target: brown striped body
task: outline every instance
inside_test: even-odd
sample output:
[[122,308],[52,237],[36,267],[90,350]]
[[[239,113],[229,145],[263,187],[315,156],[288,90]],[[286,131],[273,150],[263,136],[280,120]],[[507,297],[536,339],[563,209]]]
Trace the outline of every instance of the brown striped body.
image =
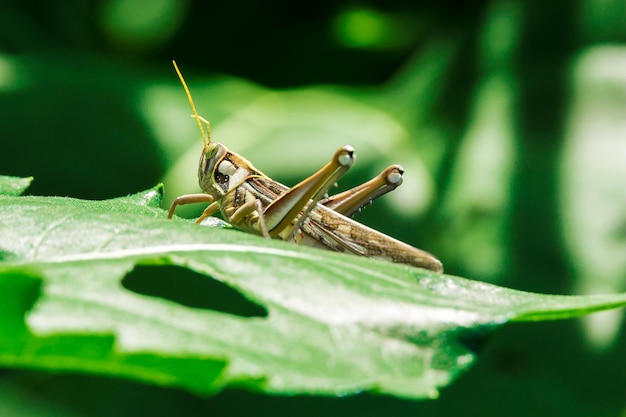
[[[341,252],[406,264],[439,272],[443,271],[441,262],[427,252],[420,250],[359,223],[318,203],[308,214],[307,218],[302,221],[298,233],[293,233],[293,228],[298,226],[300,217],[293,219],[291,226],[282,230],[278,236],[286,241],[290,238],[295,243]],[[207,172],[201,168],[209,165],[201,159],[200,165],[201,169],[200,184],[204,191],[212,195],[221,201],[220,208],[225,220],[230,222],[234,213],[245,204],[253,200],[258,200],[263,210],[287,191],[289,187],[271,179],[263,174],[244,158],[229,151],[225,148],[219,159],[212,164],[213,172]],[[262,234],[259,224],[260,213],[253,211],[240,222],[233,226],[251,233]],[[316,204],[312,200],[308,204]]]

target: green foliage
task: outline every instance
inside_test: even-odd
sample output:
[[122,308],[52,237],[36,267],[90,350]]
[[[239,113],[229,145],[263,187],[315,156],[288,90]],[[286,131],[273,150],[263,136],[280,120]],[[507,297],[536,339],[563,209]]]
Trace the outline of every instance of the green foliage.
[[[19,178],[1,177],[2,189],[10,190],[0,197],[0,233],[3,237],[0,289],[6,300],[0,311],[0,363],[6,366],[101,374],[135,379],[159,385],[182,387],[204,395],[226,386],[241,386],[272,393],[342,394],[369,391],[411,398],[436,397],[438,391],[474,361],[474,351],[488,334],[507,321],[537,321],[571,317],[626,305],[626,295],[567,297],[526,293],[386,262],[363,259],[356,263],[352,256],[296,246],[230,230],[203,227],[183,221],[167,221],[159,208],[162,186],[128,197],[99,201],[52,197],[14,196],[28,184]],[[149,295],[155,289],[148,276],[142,285],[129,281],[129,273],[140,266],[165,267],[171,264],[201,273],[204,281],[215,279],[239,292],[257,307],[250,317],[232,310],[201,309]],[[174,293],[180,282],[175,269],[167,285]]]
[[[403,187],[369,207],[359,221],[439,256],[450,274],[517,289],[550,294],[614,294],[626,291],[625,175],[624,149],[626,10],[621,2],[583,0],[470,2],[455,8],[444,2],[409,1],[356,3],[346,0],[331,3],[237,2],[102,0],[96,7],[88,2],[4,2],[0,19],[0,173],[37,179],[27,192],[43,196],[71,196],[85,200],[106,199],[165,183],[164,207],[178,194],[198,191],[196,173],[200,139],[180,85],[169,63],[176,58],[189,82],[199,112],[212,122],[214,137],[284,184],[294,185],[320,167],[338,146],[348,143],[357,148],[358,162],[340,184],[341,190],[370,178],[392,162],[406,168]],[[365,394],[343,397],[268,395],[234,389],[206,398],[125,379],[63,372],[0,370],[0,415],[77,417],[201,415],[343,416],[348,412],[362,416],[450,415],[608,417],[624,414],[626,377],[624,309],[615,309],[574,320],[509,324],[493,334],[470,370],[442,391],[438,401],[414,401]],[[259,306],[222,292],[229,288],[185,267],[137,265],[121,281],[127,289],[196,308],[213,310],[239,303],[233,314],[259,314]],[[0,292],[0,308],[25,311],[36,301],[43,281],[35,274],[22,290],[21,302],[6,301]],[[198,213],[187,206],[177,213],[190,218]],[[0,260],[10,262],[13,252],[1,252]],[[24,329],[20,315],[14,325]],[[138,216],[153,216],[140,208]],[[219,295],[208,303],[207,294]]]

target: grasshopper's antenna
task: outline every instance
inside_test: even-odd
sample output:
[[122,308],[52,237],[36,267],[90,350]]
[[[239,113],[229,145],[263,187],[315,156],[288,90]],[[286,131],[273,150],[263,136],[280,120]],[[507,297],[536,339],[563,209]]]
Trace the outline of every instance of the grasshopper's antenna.
[[[192,117],[196,119],[200,130],[205,147],[210,143],[210,124],[207,120],[202,117],[198,115],[189,89],[175,61],[173,59],[173,65],[184,88],[189,102],[192,109],[193,113]],[[202,124],[203,121],[206,125],[206,134]]]

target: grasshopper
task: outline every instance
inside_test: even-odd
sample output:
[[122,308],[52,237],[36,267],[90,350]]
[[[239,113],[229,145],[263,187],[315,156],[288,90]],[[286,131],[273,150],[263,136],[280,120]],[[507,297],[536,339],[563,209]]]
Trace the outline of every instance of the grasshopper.
[[199,184],[203,193],[178,196],[171,204],[168,215],[171,220],[177,206],[195,203],[205,203],[209,204],[196,222],[201,223],[204,219],[220,210],[225,220],[241,230],[271,238],[277,238],[299,244],[343,252],[405,264],[443,273],[442,263],[429,253],[406,244],[352,220],[350,216],[375,199],[397,188],[402,182],[403,169],[398,165],[390,166],[368,182],[332,197],[325,197],[327,192],[347,171],[355,160],[354,148],[347,145],[338,149],[329,162],[314,174],[291,188],[271,179],[253,166],[247,159],[229,150],[225,145],[210,141],[210,123],[198,115],[188,87],[178,67],[174,61],[175,69],[181,81],[201,132],[204,145],[200,158],[198,172]]

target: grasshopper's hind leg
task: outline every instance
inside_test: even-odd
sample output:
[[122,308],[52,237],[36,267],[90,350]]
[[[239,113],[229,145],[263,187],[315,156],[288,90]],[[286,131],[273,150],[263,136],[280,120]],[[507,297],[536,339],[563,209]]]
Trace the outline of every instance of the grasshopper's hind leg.
[[334,211],[345,216],[349,217],[366,205],[375,199],[393,190],[402,184],[402,176],[404,172],[403,168],[399,165],[393,165],[388,167],[377,176],[369,181],[351,189],[324,199],[319,203]]
[[[355,160],[354,149],[350,146],[344,146],[336,151],[332,159],[323,167],[319,171],[290,189],[272,202],[262,213],[270,236],[275,237],[289,229],[290,238],[299,228],[317,202],[336,181],[346,173]],[[291,226],[297,216],[300,216],[298,224]]]

